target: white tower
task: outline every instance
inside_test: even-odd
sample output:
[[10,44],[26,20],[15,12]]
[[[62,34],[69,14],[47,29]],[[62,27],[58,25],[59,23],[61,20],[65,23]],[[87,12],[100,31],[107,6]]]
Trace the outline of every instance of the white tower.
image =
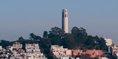
[[62,12],[62,29],[64,33],[68,33],[68,14],[67,9],[63,9]]

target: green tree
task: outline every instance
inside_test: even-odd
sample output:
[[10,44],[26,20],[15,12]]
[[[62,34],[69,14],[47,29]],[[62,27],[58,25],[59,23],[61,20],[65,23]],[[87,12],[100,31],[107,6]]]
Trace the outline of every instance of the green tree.
[[48,32],[46,31],[44,31],[43,36],[43,38],[48,38]]
[[30,34],[30,39],[33,40],[41,40],[41,37],[36,35],[33,33]]
[[50,34],[57,35],[62,35],[63,33],[62,29],[61,29],[57,27],[52,27],[54,28],[51,28]]
[[81,27],[80,28],[76,27],[73,27],[71,31],[72,34],[75,40],[80,47],[83,47],[85,42],[86,42],[87,37],[87,33],[85,29]]
[[51,28],[51,30],[49,32],[48,38],[50,39],[52,44],[55,45],[61,45],[61,39],[63,35],[63,33],[62,29],[61,29],[57,27],[55,27]]

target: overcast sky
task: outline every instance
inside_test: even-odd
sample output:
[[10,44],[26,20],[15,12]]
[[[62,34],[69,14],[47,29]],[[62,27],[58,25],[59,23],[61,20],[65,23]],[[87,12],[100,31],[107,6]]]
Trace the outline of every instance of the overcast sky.
[[68,8],[69,16],[69,29],[70,31],[73,26],[82,27],[83,27],[87,30],[88,34],[93,35],[93,36],[97,35],[101,37],[102,36],[113,39],[113,40],[118,42],[118,0],[0,0],[0,39],[11,40],[16,40],[19,38],[17,37],[23,36],[24,38],[28,38],[30,33],[34,33],[37,35],[42,35],[43,31],[45,30],[49,31],[51,27],[57,26],[61,28],[61,22],[62,18],[61,17],[62,9],[66,8],[67,10]]

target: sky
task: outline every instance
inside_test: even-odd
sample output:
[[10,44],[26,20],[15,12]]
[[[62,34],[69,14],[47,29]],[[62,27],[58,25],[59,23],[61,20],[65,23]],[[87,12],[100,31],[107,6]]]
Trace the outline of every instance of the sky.
[[42,36],[44,30],[49,31],[50,29],[51,28],[56,26],[61,28],[62,14],[62,9],[68,9],[69,17],[69,31],[71,31],[72,27],[76,26],[78,27],[82,27],[86,29],[89,35],[94,35],[92,36],[98,35],[99,37],[110,38],[114,40],[116,42],[118,42],[118,6],[118,0],[0,0],[0,39],[9,40],[16,40],[21,36],[25,37],[23,38],[28,38],[30,33],[34,33],[34,34]]

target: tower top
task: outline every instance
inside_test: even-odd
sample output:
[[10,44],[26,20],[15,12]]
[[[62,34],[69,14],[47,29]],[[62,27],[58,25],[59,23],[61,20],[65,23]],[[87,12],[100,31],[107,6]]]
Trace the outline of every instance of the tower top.
[[63,11],[67,12],[67,9],[63,9]]

